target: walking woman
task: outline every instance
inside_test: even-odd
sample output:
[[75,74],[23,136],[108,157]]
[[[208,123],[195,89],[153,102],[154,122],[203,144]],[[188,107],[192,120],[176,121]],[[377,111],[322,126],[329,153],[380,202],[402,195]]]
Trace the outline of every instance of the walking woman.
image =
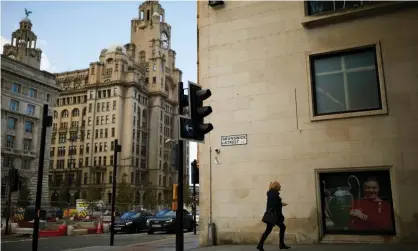
[[269,190],[267,193],[267,202],[266,211],[263,217],[262,221],[267,224],[266,229],[261,238],[256,248],[260,251],[264,251],[263,245],[265,241],[271,232],[274,226],[277,225],[280,230],[280,240],[279,249],[287,249],[291,248],[284,244],[284,236],[286,227],[284,224],[284,217],[282,211],[282,207],[288,205],[282,201],[279,191],[281,190],[281,184],[277,181],[272,181],[269,186]]

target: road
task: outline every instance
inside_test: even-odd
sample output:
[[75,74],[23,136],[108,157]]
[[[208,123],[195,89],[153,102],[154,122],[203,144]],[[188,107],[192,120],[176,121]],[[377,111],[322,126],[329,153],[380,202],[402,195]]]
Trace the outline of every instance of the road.
[[[40,238],[38,244],[38,251],[61,251],[70,249],[74,249],[97,246],[108,246],[110,241],[110,234],[99,234],[97,235],[69,236],[46,238]],[[159,234],[149,235],[145,233],[141,233],[137,234],[121,234],[115,235],[115,239],[114,246],[128,246],[138,244],[152,244],[160,242],[168,243],[175,242],[175,235],[171,234]],[[1,246],[1,250],[14,251],[25,251],[32,250],[32,240],[29,238],[24,237],[20,238],[8,238],[2,239]]]

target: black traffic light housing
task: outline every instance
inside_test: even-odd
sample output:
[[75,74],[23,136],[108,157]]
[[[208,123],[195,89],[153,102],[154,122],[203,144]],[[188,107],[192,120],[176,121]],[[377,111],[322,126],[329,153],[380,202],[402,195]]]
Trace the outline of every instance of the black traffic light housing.
[[224,1],[208,1],[208,5],[212,7],[219,7],[224,5]]
[[203,106],[203,101],[207,99],[211,96],[211,91],[208,89],[202,89],[199,85],[189,82],[189,106],[192,123],[194,132],[195,140],[200,141],[204,141],[204,135],[208,133],[213,130],[213,125],[210,123],[204,124],[204,118],[213,112],[211,106]]
[[199,169],[197,164],[197,160],[193,160],[193,162],[191,164],[191,178],[192,184],[199,184]]
[[183,109],[189,105],[189,102],[188,95],[185,95],[184,92],[184,87],[183,82],[179,82],[178,90],[179,104],[179,115],[183,115]]

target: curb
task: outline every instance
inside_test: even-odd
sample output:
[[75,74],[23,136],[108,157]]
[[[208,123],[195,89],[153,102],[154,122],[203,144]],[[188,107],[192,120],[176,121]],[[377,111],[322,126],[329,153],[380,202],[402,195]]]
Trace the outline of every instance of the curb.
[[[109,224],[105,223],[102,223],[101,229],[100,233],[97,233],[97,228],[78,228],[74,229],[73,225],[69,225],[67,228],[67,236],[84,235],[90,235],[94,234],[97,235],[107,233],[109,232]],[[75,231],[75,235],[74,233]]]

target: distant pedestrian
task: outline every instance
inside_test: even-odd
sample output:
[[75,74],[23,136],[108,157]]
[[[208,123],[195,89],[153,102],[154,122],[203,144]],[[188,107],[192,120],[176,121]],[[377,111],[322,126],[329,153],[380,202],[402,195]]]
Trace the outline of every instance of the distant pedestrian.
[[284,217],[282,211],[282,207],[288,205],[282,201],[279,191],[281,190],[281,186],[278,181],[274,181],[270,183],[268,192],[267,193],[267,202],[266,211],[262,219],[263,222],[267,224],[266,229],[261,238],[257,246],[257,250],[264,251],[264,243],[267,238],[276,224],[280,230],[280,236],[279,234],[280,239],[279,246],[280,249],[288,249],[291,247],[286,246],[284,242],[284,238],[285,232],[286,227],[284,223]]

